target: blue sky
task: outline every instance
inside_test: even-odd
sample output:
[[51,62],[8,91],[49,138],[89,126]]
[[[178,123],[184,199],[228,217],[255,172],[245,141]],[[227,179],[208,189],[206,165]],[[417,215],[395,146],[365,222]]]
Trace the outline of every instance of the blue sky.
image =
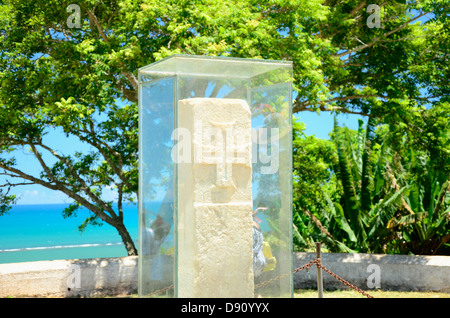
[[[10,191],[20,197],[17,204],[39,204],[68,203],[72,201],[62,193],[50,190],[42,186],[36,185],[27,185],[25,186],[18,186]],[[321,112],[320,115],[314,112],[306,111],[296,114],[296,117],[306,124],[305,134],[310,135],[314,135],[319,138],[325,139],[329,138],[328,134],[330,133],[333,127],[334,119],[335,115],[328,112]],[[87,147],[79,144],[74,138],[68,138],[60,131],[53,131],[48,136],[49,140],[54,147],[63,153],[72,153],[75,151],[88,151]],[[18,159],[18,168],[22,169],[33,174],[37,174],[40,168],[35,160],[33,155],[25,150],[14,153]],[[337,116],[340,125],[354,129],[358,129],[358,119],[362,116],[347,114],[343,114]],[[104,196],[107,198],[114,199],[114,193],[112,190]]]

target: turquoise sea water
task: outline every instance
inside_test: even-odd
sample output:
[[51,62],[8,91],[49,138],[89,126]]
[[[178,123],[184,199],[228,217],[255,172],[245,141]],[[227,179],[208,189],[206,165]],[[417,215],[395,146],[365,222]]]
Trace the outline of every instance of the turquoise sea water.
[[[128,255],[117,231],[111,226],[106,223],[99,227],[95,226],[88,226],[83,233],[78,232],[78,227],[90,213],[86,210],[82,209],[78,212],[76,217],[63,218],[62,211],[69,204],[52,204],[48,205],[15,205],[7,215],[0,216],[0,263],[8,263],[62,259],[74,259],[108,257],[120,257]],[[124,209],[124,222],[137,247],[138,243],[138,206],[129,204]]]

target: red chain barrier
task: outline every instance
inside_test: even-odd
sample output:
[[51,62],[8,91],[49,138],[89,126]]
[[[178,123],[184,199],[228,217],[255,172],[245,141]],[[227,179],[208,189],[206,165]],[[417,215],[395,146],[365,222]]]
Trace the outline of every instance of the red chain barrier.
[[[314,264],[322,269],[327,273],[341,282],[345,285],[351,288],[369,298],[374,298],[374,297],[357,287],[340,277],[336,274],[322,265],[320,257],[315,259],[300,267],[296,268],[293,272],[294,274],[304,269],[309,270]],[[259,284],[255,286],[255,290],[256,289],[263,287],[273,282],[282,278],[291,275],[287,273],[271,279]],[[146,296],[148,297],[162,293],[170,290],[173,288],[173,284],[169,286],[164,288],[156,291]]]

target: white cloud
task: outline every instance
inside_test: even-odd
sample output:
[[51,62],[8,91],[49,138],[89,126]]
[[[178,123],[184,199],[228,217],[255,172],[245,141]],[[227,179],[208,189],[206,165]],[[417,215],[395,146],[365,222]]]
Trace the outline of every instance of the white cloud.
[[62,193],[58,191],[51,190],[43,187],[37,186],[24,186],[22,187],[17,187],[11,191],[16,195],[18,199],[17,204],[44,204],[65,203],[72,202],[67,196]]
[[[24,194],[24,196],[31,197],[35,197],[39,195],[39,191],[35,190],[26,190]],[[45,196],[45,192],[43,195]]]

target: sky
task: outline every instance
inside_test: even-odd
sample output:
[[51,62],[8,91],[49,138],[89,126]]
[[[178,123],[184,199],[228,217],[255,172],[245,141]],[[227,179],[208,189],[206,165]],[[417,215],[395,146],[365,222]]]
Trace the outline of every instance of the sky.
[[[72,202],[70,198],[58,191],[51,190],[39,185],[17,186],[11,190],[10,194],[15,194],[20,198],[16,203],[20,205],[29,204],[43,204],[66,203]],[[305,111],[296,114],[295,116],[305,123],[306,127],[305,134],[310,135],[314,135],[319,138],[324,139],[329,139],[328,134],[332,131],[334,123],[334,115],[329,112],[321,112],[320,115],[314,112]],[[55,149],[59,150],[63,153],[72,153],[75,151],[89,151],[87,147],[79,144],[73,137],[69,138],[61,131],[55,131],[50,133],[48,137]],[[18,168],[30,173],[36,174],[41,168],[37,165],[33,155],[24,150],[14,153],[18,159]],[[358,119],[362,116],[347,114],[337,115],[338,121],[340,126],[346,126],[352,129],[358,129]],[[104,198],[114,200],[115,196],[112,189],[106,193]]]

